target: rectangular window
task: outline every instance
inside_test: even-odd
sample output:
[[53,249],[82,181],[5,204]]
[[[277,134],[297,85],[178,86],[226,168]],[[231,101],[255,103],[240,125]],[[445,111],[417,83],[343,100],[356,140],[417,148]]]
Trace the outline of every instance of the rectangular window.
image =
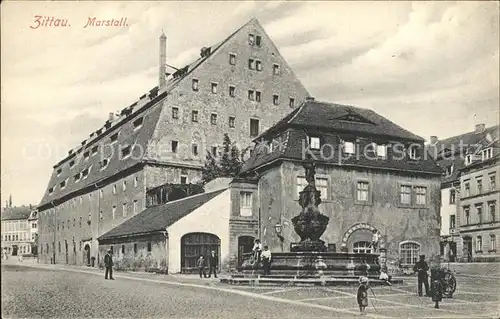
[[252,101],[255,100],[254,95],[254,91],[252,90],[248,90],[248,99]]
[[492,251],[496,251],[496,235],[492,234],[491,236],[490,234],[490,250]]
[[235,97],[235,86],[229,86],[229,96],[231,97]]
[[113,194],[116,194],[116,184],[114,185],[113,186],[112,190]]
[[143,117],[141,117],[137,119],[133,122],[134,129],[136,129],[140,127],[141,125],[142,127],[143,121]]
[[192,122],[198,122],[198,112],[197,110],[193,110],[192,113]]
[[313,136],[309,137],[309,144],[311,149],[315,150],[319,150],[321,147],[320,142],[320,138],[318,137],[311,137]]
[[235,54],[231,54],[230,52],[229,57],[229,64],[231,65],[235,65],[236,63],[236,56]]
[[255,91],[255,101],[257,102],[261,102],[261,92],[259,91]]
[[137,200],[134,200],[133,203],[133,213],[136,214],[138,213],[138,204]]
[[250,119],[250,135],[251,137],[255,137],[259,135],[259,120],[254,119]]
[[181,176],[180,181],[181,184],[187,184],[187,176]]
[[290,108],[294,108],[295,104],[295,100],[294,98],[290,98],[289,101],[289,106]]
[[147,252],[151,252],[152,250],[152,246],[151,241],[148,241],[147,244]]
[[491,202],[487,205],[489,206],[489,210],[490,220],[491,222],[495,222],[496,220],[496,202]]
[[252,216],[252,193],[250,192],[240,192],[240,215],[243,216]]
[[137,246],[137,245],[138,244],[134,243],[133,250],[134,250],[134,254],[137,254],[138,251]]
[[450,229],[454,229],[456,226],[456,216],[454,215],[450,215],[450,226],[449,224]]
[[417,263],[420,253],[420,245],[416,243],[410,243],[405,243],[400,245],[400,254],[402,257],[402,264],[407,265],[412,265],[412,266]]
[[482,183],[482,178],[477,178],[476,180],[477,190],[477,194],[481,194],[483,190]]
[[256,41],[255,42],[257,46],[261,46],[261,36],[256,35],[258,36],[256,36]]
[[126,157],[130,156],[131,152],[131,146],[129,145],[122,149],[122,159],[126,158]]
[[427,188],[425,187],[417,186],[415,189],[416,198],[416,202],[415,200],[416,205],[426,205],[427,203],[426,199],[427,197]]
[[235,126],[235,117],[230,116],[229,119],[229,126],[230,128],[234,128]]
[[99,189],[99,197],[102,198],[103,198],[103,189],[101,189],[103,188]]
[[122,189],[125,193],[127,187],[127,183],[124,179],[124,181],[122,181]]
[[315,179],[315,184],[318,191],[320,191],[321,195],[320,198],[324,200],[328,199],[328,180],[327,178],[317,177]]
[[211,85],[211,92],[214,94],[218,93],[217,92],[217,83],[212,82]]
[[357,189],[356,200],[362,202],[368,202],[369,198],[369,183],[365,181],[358,181],[357,184]]
[[470,224],[470,208],[468,207],[464,207],[464,214],[465,224],[468,225]]
[[123,203],[122,207],[123,207],[122,209],[123,217],[127,217],[127,204],[125,203]]
[[453,188],[451,188],[450,191],[449,200],[449,204],[455,204],[456,200],[456,190]]
[[477,205],[476,208],[476,210],[478,218],[478,224],[482,224],[483,219],[482,212],[482,207],[483,209],[482,205]]
[[464,197],[466,197],[470,196],[470,184],[467,180],[467,182],[464,182]]
[[115,219],[116,217],[116,206],[113,206],[112,209],[112,218]]
[[249,45],[253,46],[255,43],[255,38],[254,34],[249,34],[248,37],[248,41]]
[[279,95],[275,94],[273,94],[273,103],[274,105],[278,105],[279,103]]
[[466,154],[465,161],[465,165],[467,165],[471,164],[472,160],[472,156],[473,155],[469,154],[467,156]]
[[178,119],[179,117],[179,111],[178,107],[172,107],[172,118],[174,119]]
[[355,146],[353,142],[345,141],[341,144],[343,144],[343,152],[347,154],[354,154],[355,152]]
[[496,178],[495,173],[489,175],[490,185],[490,190],[495,190],[496,188]]
[[447,177],[451,176],[453,173],[454,165],[450,165],[446,167],[446,171],[445,173]]
[[116,142],[118,138],[118,133],[116,133],[112,135],[111,136],[110,138],[111,142]]
[[124,254],[125,254],[125,245],[122,245],[121,248],[121,253]]
[[198,91],[199,89],[199,80],[197,79],[192,79],[192,90],[194,91]]
[[476,241],[476,252],[482,252],[482,236],[477,236]]
[[178,143],[178,141],[171,141],[171,152],[173,153],[177,153]]
[[138,178],[136,175],[134,178],[134,187],[137,187],[138,185]]
[[487,148],[489,149],[486,149],[481,152],[482,158],[483,161],[491,158],[492,156],[492,148]]
[[253,59],[249,59],[248,62],[248,68],[252,70],[256,69],[255,68],[255,60]]
[[408,155],[409,153],[409,158],[415,160],[417,159],[417,148],[415,147],[410,147],[408,151],[409,152]]
[[279,75],[280,73],[280,68],[279,64],[273,64],[273,74],[275,75]]
[[197,144],[193,144],[192,147],[192,153],[194,156],[198,156],[198,146]]
[[262,71],[262,62],[259,60],[257,60],[255,61],[256,65],[256,70],[258,71]]
[[296,198],[298,199],[300,196],[300,192],[304,190],[304,189],[307,185],[307,181],[306,181],[305,177],[299,176],[296,179]]
[[214,125],[218,124],[217,123],[217,114],[212,113],[211,116],[210,121],[211,119],[211,124]]
[[400,202],[401,204],[410,205],[411,203],[411,186],[407,185],[401,185],[400,188]]

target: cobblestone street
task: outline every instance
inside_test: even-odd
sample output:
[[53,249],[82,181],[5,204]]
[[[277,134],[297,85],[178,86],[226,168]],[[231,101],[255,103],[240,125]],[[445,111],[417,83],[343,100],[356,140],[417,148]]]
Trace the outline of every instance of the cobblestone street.
[[[145,274],[139,273],[116,273],[114,281],[104,280],[102,273],[95,269],[45,265],[2,265],[2,314],[4,318],[35,317],[135,317],[202,318],[320,318],[341,317],[359,317],[354,287],[265,287],[233,286],[222,284],[213,279],[200,280],[194,276]],[[373,288],[367,316],[375,318],[393,317],[434,318],[499,318],[497,289],[500,278],[495,270],[491,276],[471,274],[463,270],[457,276],[458,286],[453,299],[444,299],[440,309],[434,309],[430,298],[420,298],[416,296],[413,278],[408,278],[402,286]]]

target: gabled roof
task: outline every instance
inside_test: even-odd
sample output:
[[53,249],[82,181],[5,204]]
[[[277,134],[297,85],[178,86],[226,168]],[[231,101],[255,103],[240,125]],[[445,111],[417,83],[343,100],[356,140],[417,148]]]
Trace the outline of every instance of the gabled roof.
[[[120,117],[111,123],[111,127],[102,133],[87,140],[85,144],[77,148],[75,152],[55,165],[46,190],[38,206],[43,209],[44,205],[89,186],[93,185],[142,162],[147,159],[137,155],[139,151],[148,151],[148,142],[152,139],[161,111],[161,105],[157,103],[178,86],[180,82],[201,65],[244,27],[251,23],[259,23],[254,17],[248,22],[219,43],[210,47],[211,53],[203,57],[199,57],[195,61],[180,69],[175,77],[171,75],[167,80],[166,87],[161,90],[155,87],[130,106],[122,110]],[[133,145],[137,145],[131,156],[120,161],[121,151],[117,146]],[[99,144],[99,150],[104,149],[104,157],[99,153],[83,161],[83,154],[91,149]],[[144,118],[142,126],[138,129],[134,130],[131,124],[149,108],[153,108]],[[117,141],[113,144],[115,149],[111,156],[109,137],[113,135],[120,130]],[[74,176],[88,168],[90,169],[87,177],[76,182]],[[102,171],[100,161],[104,158],[109,158],[109,165]],[[68,163],[75,159],[75,165],[70,168]],[[66,180],[64,188],[59,185]],[[58,168],[62,169],[61,174],[57,173]],[[53,187],[53,193],[48,192]]]
[[453,150],[458,153],[460,145],[475,145],[481,143],[489,134],[493,139],[498,138],[499,134],[499,126],[497,125],[486,128],[481,132],[472,131],[466,133],[440,140],[433,146],[435,148],[438,155],[444,150]]
[[3,211],[1,216],[1,220],[24,220],[29,218],[32,210],[33,209],[28,206],[22,206],[18,207],[8,207]]
[[108,239],[116,237],[128,236],[144,234],[159,231],[164,231],[168,227],[214,198],[227,189],[221,189],[214,192],[199,194],[163,204],[154,206],[148,208],[109,231],[98,238],[100,240]]
[[425,140],[392,122],[386,118],[369,109],[365,109],[352,106],[333,103],[308,100],[295,110],[266,131],[257,139],[292,126],[311,127],[329,131],[340,131],[391,137],[401,141],[401,139],[418,142],[422,142]]

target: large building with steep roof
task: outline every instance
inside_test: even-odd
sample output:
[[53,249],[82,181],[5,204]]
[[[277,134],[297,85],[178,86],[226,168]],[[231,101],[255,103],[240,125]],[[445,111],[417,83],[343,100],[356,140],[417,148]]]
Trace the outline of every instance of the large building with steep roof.
[[262,134],[257,140],[251,157],[244,165],[242,172],[254,177],[248,181],[241,200],[251,202],[251,198],[258,197],[250,212],[242,210],[239,218],[234,218],[242,229],[257,228],[262,240],[273,251],[290,251],[292,245],[300,240],[294,229],[292,218],[300,213],[301,209],[298,203],[299,193],[307,184],[303,166],[309,154],[316,165],[316,187],[321,193],[322,204],[318,207],[322,213],[330,218],[328,226],[321,239],[325,241],[330,251],[374,252],[372,241],[374,232],[380,236],[379,248],[386,248],[389,267],[400,265],[411,268],[421,253],[431,258],[439,255],[440,207],[440,192],[441,170],[427,153],[423,139],[371,110],[308,99],[305,103]]
[[39,204],[40,222],[39,250],[42,262],[50,262],[74,264],[87,264],[88,256],[99,261],[97,238],[146,208],[146,193],[149,189],[168,183],[176,184],[197,183],[201,177],[201,171],[207,152],[218,155],[218,147],[225,133],[243,149],[250,144],[251,140],[295,108],[309,95],[256,19],[252,19],[220,43],[201,49],[200,57],[192,63],[171,73],[167,73],[166,36],[160,36],[159,73],[158,85],[118,114],[111,113],[104,126],[91,133],[81,144],[69,151],[67,156],[55,165],[46,190]]

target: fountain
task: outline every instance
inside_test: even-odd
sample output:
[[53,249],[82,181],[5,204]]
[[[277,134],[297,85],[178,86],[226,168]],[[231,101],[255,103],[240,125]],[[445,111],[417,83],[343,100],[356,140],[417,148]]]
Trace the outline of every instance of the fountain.
[[[301,239],[299,243],[292,244],[290,252],[272,252],[271,277],[276,277],[313,278],[323,278],[327,276],[338,278],[357,278],[361,276],[378,277],[381,268],[378,254],[339,252],[328,252],[325,243],[320,238],[326,230],[329,222],[329,217],[321,214],[318,207],[321,203],[321,192],[316,189],[315,182],[315,163],[309,158],[304,164],[307,185],[299,194],[299,203],[302,208],[301,213],[292,219],[294,229]],[[240,268],[240,274],[255,274],[255,267],[251,260],[245,260]]]

